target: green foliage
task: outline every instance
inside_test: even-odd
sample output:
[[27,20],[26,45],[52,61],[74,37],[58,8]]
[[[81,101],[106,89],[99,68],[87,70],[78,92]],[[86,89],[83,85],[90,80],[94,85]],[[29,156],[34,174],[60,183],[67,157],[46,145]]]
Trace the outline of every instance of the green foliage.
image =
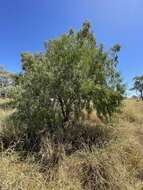
[[9,72],[5,71],[3,67],[0,67],[0,97],[6,97],[4,98],[9,97],[10,97],[11,91],[11,89],[13,85],[14,80],[13,77],[15,75]]
[[117,71],[118,57],[117,53],[120,49],[120,45],[115,45],[110,51],[109,53],[104,51],[103,45],[97,46],[95,37],[91,31],[89,22],[85,22],[79,33],[72,30],[67,34],[62,35],[60,38],[49,41],[46,45],[46,52],[37,54],[27,54],[29,53],[22,54],[23,72],[20,78],[19,76],[16,94],[16,104],[18,117],[30,127],[39,130],[46,127],[53,129],[55,127],[63,127],[66,123],[79,121],[82,110],[85,109],[89,112],[96,108],[98,116],[103,119],[112,117],[112,113],[116,112],[123,98],[124,89],[119,72]]
[[141,99],[143,100],[143,76],[138,76],[134,78],[134,85],[132,89],[130,90],[135,90],[139,92],[140,94]]

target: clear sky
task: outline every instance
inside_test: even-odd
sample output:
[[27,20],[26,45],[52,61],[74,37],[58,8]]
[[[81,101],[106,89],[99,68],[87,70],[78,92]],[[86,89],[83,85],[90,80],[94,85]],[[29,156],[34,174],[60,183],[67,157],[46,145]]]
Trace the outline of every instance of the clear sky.
[[120,43],[122,47],[120,55],[120,64],[119,68],[122,74],[124,80],[127,85],[131,87],[132,78],[136,75],[143,74],[143,64],[142,60],[143,54],[143,0],[0,0],[0,65],[4,65],[6,69],[17,73],[21,69],[20,56],[20,52],[36,52],[44,50],[44,43],[46,40],[55,38],[69,30],[71,28],[79,29],[81,26],[84,20],[89,20],[92,24],[98,43],[102,42],[107,49],[116,43]]

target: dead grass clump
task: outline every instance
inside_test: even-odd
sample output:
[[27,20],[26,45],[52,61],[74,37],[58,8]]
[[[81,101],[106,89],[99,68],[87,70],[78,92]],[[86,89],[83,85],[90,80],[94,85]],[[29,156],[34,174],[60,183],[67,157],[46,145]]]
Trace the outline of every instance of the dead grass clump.
[[11,147],[11,148],[15,149],[19,147],[19,149],[22,149],[23,144],[23,140],[25,133],[24,135],[24,130],[25,130],[24,126],[22,127],[20,127],[14,123],[12,119],[10,119],[10,117],[6,119],[4,123],[3,121],[1,125],[0,137],[0,141],[2,145],[3,143],[3,150],[7,150],[6,149]]
[[43,176],[43,175],[38,172],[38,165],[34,164],[30,164],[27,162],[21,162],[17,154],[13,152],[6,152],[1,154],[0,165],[0,189],[5,190],[3,189],[12,190],[40,190],[38,189],[44,190],[48,190],[46,183],[46,181]]
[[[84,149],[86,147],[92,148],[92,146],[96,146],[98,148],[104,148],[109,142],[114,140],[115,138],[115,131],[111,126],[99,125],[101,126],[94,125],[96,126],[90,125],[90,121],[89,123],[82,123],[78,125],[72,127],[68,127],[62,130],[61,129],[56,131],[51,135],[49,134],[45,134],[45,140],[42,142],[46,142],[47,136],[52,144],[52,145],[56,146],[60,144],[60,146],[64,147],[64,150],[66,155],[70,155],[77,151],[78,150]],[[47,145],[43,147],[48,147]]]
[[140,125],[141,124],[143,124],[143,114],[142,116],[143,110],[143,103],[142,101],[138,101],[134,100],[130,99],[132,100],[126,100],[124,101],[125,105],[123,108],[122,113],[123,114],[119,115],[121,119],[125,120],[129,122],[133,122]]
[[131,186],[129,182],[128,173],[119,160],[118,154],[114,153],[112,156],[112,154],[108,152],[102,151],[101,152],[95,149],[91,150],[93,151],[86,150],[78,152],[75,154],[66,159],[63,163],[63,164],[60,169],[61,173],[65,173],[68,182],[71,179],[79,182],[77,183],[80,184],[82,189],[97,190],[126,190],[130,188]]
[[143,177],[143,153],[142,146],[134,139],[130,140],[127,140],[120,144],[120,145],[117,149],[119,153],[120,158],[122,163],[126,168],[129,172],[131,177],[138,179]]
[[[61,144],[60,143],[56,144],[51,141],[50,138],[46,137],[48,138],[43,138],[41,142],[41,149],[39,153],[38,154],[38,158],[40,166],[40,171],[48,174],[50,178],[55,178],[56,176],[55,172],[53,177],[53,171],[56,172],[58,170],[59,166],[61,163],[65,154],[64,146]],[[52,174],[51,172],[52,170]]]
[[[89,147],[83,149],[76,152],[70,156],[64,158],[63,162],[60,164],[59,173],[62,173],[62,183],[66,178],[67,185],[71,179],[72,184],[78,184],[79,189],[100,190],[143,190],[143,153],[142,146],[136,137],[132,138],[134,134],[132,132],[131,137],[128,133],[128,137],[123,136],[124,138],[118,139],[116,142],[110,143],[110,145],[101,149],[97,149],[94,145],[91,150]],[[128,139],[129,135],[131,138]]]

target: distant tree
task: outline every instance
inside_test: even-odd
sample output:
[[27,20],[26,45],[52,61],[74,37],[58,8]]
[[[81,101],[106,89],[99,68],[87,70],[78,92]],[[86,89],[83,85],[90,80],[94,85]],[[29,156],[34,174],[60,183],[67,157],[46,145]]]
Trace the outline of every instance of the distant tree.
[[116,45],[108,52],[104,51],[103,45],[97,46],[95,37],[91,31],[90,24],[89,22],[85,22],[79,33],[72,30],[67,34],[62,35],[60,38],[49,41],[46,45],[46,52],[34,55],[26,53],[22,54],[23,72],[19,79],[19,83],[17,87],[16,99],[17,111],[19,118],[31,127],[37,128],[61,126],[63,127],[65,122],[74,121],[78,121],[82,110],[85,109],[89,112],[96,108],[97,113],[100,118],[110,118],[120,105],[123,98],[124,88],[119,72],[117,71],[118,57],[118,53],[120,49],[120,45]]
[[134,96],[133,94],[132,99],[138,99],[138,98],[135,94]]
[[0,97],[9,97],[10,95],[10,91],[14,81],[13,78],[14,74],[11,73],[3,69],[5,68],[1,67],[0,68]]
[[134,80],[134,84],[132,89],[130,90],[135,90],[140,93],[140,97],[143,101],[143,76],[138,76],[133,79]]

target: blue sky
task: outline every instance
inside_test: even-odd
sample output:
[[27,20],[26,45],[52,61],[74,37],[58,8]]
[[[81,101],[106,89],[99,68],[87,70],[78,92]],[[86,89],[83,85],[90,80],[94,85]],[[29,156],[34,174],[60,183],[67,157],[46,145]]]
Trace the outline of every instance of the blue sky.
[[4,65],[6,69],[17,73],[21,69],[20,56],[21,52],[36,52],[44,50],[44,43],[46,40],[55,38],[69,30],[71,28],[79,29],[81,26],[84,20],[89,20],[92,24],[98,43],[102,42],[107,49],[116,43],[120,43],[122,47],[120,55],[120,63],[119,68],[124,80],[126,84],[130,87],[132,82],[132,78],[136,75],[143,74],[143,62],[142,64],[143,46],[143,0],[0,0],[0,65]]

